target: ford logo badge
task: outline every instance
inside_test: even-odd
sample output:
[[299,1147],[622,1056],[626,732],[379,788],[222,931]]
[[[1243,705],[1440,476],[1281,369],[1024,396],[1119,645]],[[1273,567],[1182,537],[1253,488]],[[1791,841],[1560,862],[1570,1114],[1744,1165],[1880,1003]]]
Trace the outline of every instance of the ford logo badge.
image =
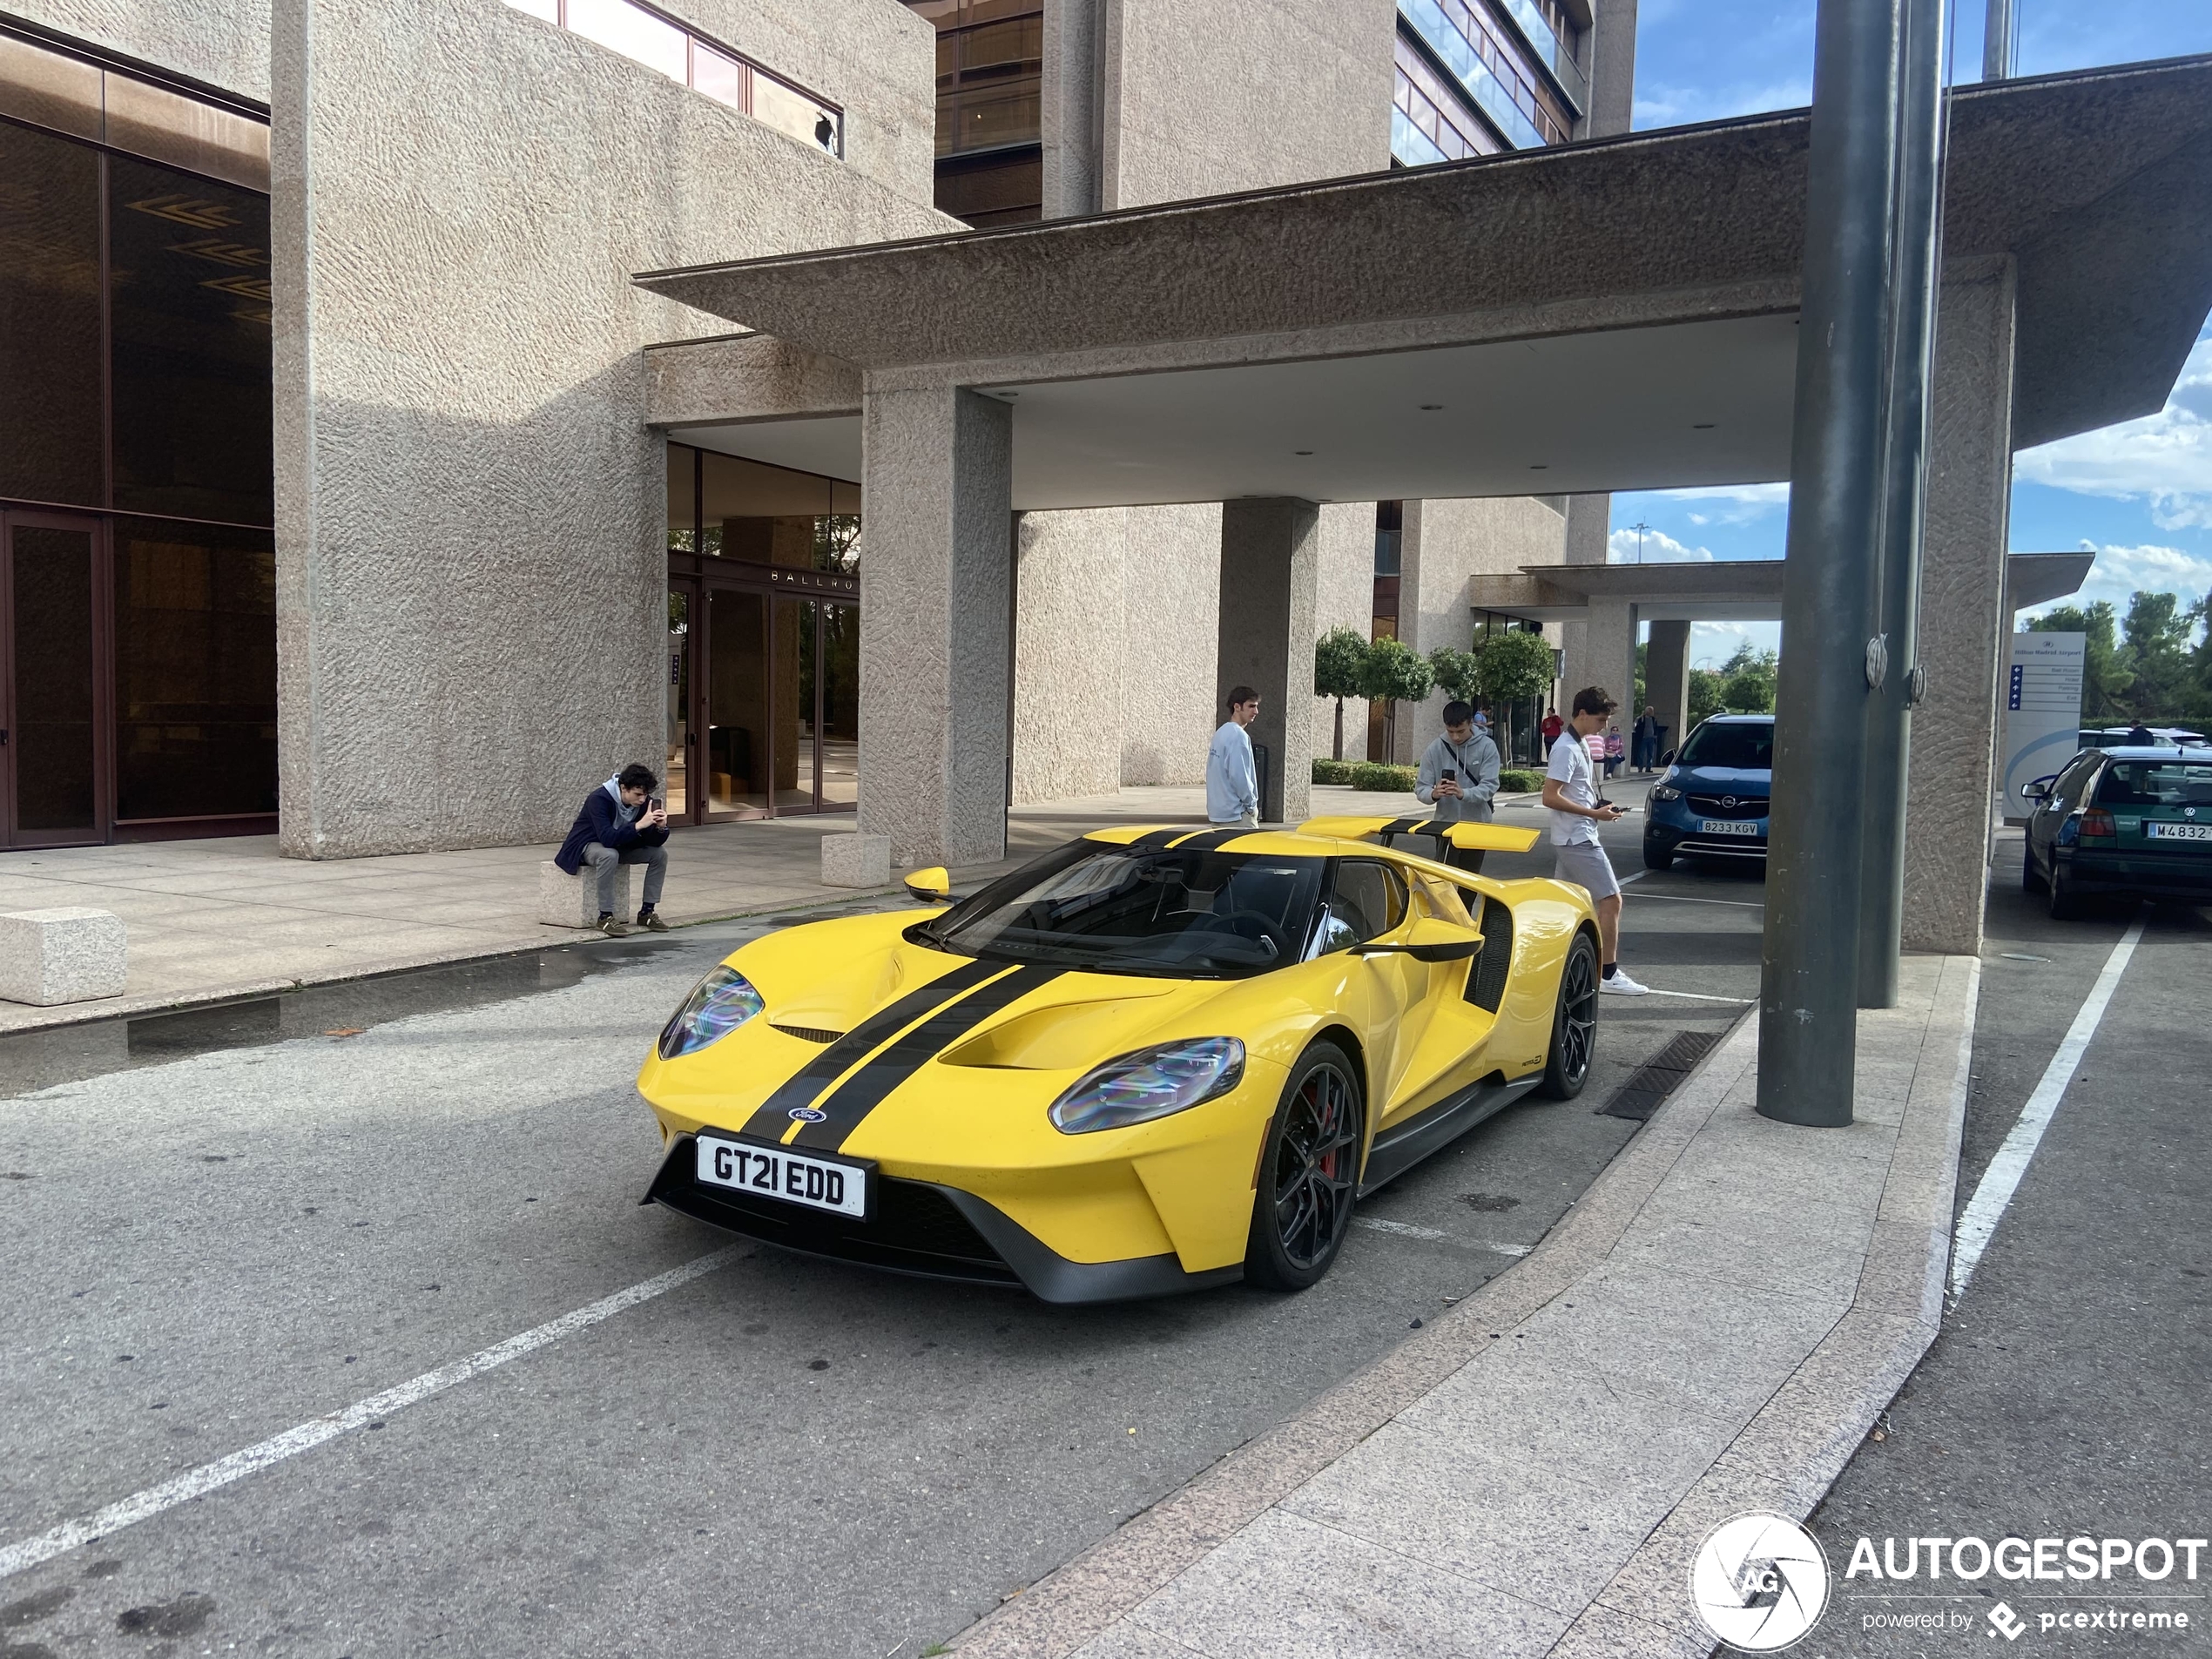
[[787,1115],[792,1120],[805,1123],[818,1123],[826,1120],[827,1114],[810,1107],[801,1107],[790,1109]]

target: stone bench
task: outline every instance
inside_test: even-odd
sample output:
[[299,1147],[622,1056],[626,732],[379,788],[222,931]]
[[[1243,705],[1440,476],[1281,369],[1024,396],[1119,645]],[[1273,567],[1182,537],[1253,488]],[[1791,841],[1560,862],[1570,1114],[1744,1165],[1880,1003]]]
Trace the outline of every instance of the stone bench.
[[[594,928],[599,914],[597,877],[590,866],[585,864],[575,876],[565,873],[551,860],[539,864],[537,915],[541,924],[569,928]],[[631,915],[631,865],[618,867],[615,889],[614,915],[626,922]]]
[[41,1007],[117,997],[125,994],[127,963],[127,934],[124,921],[113,913],[86,907],[53,907],[0,914],[0,999]]

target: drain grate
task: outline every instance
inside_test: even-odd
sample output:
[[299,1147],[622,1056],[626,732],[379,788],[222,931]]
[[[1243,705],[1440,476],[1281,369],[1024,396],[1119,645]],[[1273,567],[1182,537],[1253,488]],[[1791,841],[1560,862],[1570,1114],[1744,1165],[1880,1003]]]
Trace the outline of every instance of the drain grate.
[[1661,1051],[1629,1076],[1597,1110],[1597,1114],[1642,1121],[1648,1121],[1663,1101],[1720,1039],[1716,1033],[1683,1032],[1672,1038]]

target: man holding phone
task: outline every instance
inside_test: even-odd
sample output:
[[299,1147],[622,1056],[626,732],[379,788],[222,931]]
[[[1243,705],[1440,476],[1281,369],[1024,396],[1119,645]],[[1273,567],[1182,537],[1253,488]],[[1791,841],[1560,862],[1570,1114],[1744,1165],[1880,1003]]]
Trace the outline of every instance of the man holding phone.
[[1541,802],[1548,812],[1555,860],[1554,880],[1583,887],[1592,899],[1600,933],[1602,993],[1629,995],[1649,995],[1649,989],[1632,979],[1616,964],[1622,891],[1598,834],[1598,826],[1622,818],[1622,809],[1599,797],[1588,743],[1603,732],[1616,705],[1603,689],[1589,686],[1574,695],[1571,718],[1552,746]]
[[646,765],[632,763],[591,792],[585,801],[554,862],[567,873],[576,874],[590,865],[598,894],[597,929],[611,937],[625,936],[629,929],[612,912],[617,871],[622,865],[645,865],[646,870],[637,926],[655,932],[668,932],[668,925],[656,912],[667,871],[668,819],[664,802],[654,797],[658,779]]

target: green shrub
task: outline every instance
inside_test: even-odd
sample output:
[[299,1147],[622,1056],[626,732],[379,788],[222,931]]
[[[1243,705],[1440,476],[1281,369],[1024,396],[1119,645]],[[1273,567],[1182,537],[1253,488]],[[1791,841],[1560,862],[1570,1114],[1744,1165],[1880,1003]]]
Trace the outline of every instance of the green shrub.
[[1345,785],[1350,783],[1357,763],[1337,760],[1316,759],[1312,763],[1312,782],[1317,785]]
[[1416,768],[1378,763],[1359,763],[1349,766],[1350,776],[1347,781],[1355,788],[1362,791],[1409,792],[1413,789],[1417,776]]
[[1536,771],[1512,769],[1501,771],[1499,788],[1501,793],[1541,792],[1546,774]]

